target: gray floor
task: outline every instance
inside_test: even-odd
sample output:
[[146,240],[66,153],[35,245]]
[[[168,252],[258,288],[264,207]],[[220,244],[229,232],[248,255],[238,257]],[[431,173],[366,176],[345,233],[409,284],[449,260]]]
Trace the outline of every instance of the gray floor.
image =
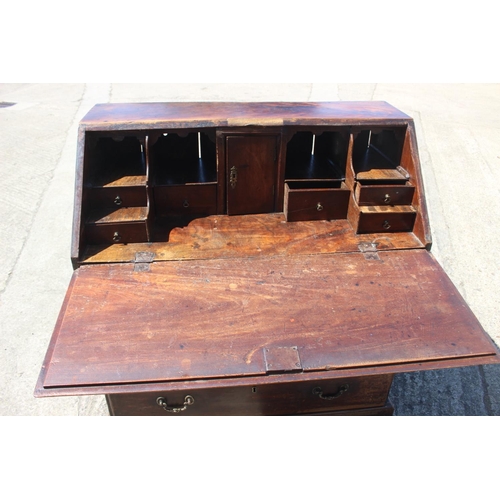
[[[77,129],[78,120],[97,102],[112,102],[188,100],[279,100],[304,101],[327,100],[386,100],[415,119],[433,239],[433,252],[489,334],[500,346],[500,314],[498,258],[500,243],[498,224],[500,217],[500,84],[261,84],[0,84],[0,103],[16,103],[12,106],[0,105],[0,345],[0,415],[107,415],[107,409],[103,397],[33,399],[33,391],[40,368],[72,271],[69,258]],[[390,397],[398,415],[500,415],[500,365],[396,375]]]

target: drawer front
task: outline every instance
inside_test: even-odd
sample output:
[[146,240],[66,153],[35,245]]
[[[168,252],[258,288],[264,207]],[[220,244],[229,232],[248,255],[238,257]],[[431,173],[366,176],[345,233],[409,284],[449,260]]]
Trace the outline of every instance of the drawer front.
[[347,211],[349,202],[350,190],[346,189],[292,189],[287,184],[285,187],[285,202],[284,207],[285,217],[287,221],[325,220],[342,219],[347,218]]
[[388,212],[359,213],[358,233],[375,233],[408,232],[412,232],[417,212]]
[[154,195],[156,211],[160,215],[169,216],[190,215],[188,214],[205,215],[212,215],[216,214],[217,198],[217,185],[211,185],[167,186],[158,186],[154,188]]
[[394,409],[389,400],[385,405],[381,407],[356,409],[336,411],[332,412],[326,412],[311,414],[317,416],[392,416],[394,413]]
[[89,204],[94,207],[110,208],[117,207],[138,207],[147,205],[147,192],[145,187],[141,186],[137,187],[128,187],[106,188],[96,188],[90,189],[87,193]]
[[411,205],[415,189],[413,186],[362,186],[358,184],[356,190],[356,197],[359,205],[362,206],[405,205]]
[[[386,403],[393,376],[389,375],[329,380],[223,388],[200,390],[108,395],[108,404],[113,415],[155,415],[160,416],[179,415],[287,415],[310,414],[358,409],[383,407]],[[158,402],[159,397],[161,404],[171,411],[166,411]],[[178,411],[172,411],[175,407]]]
[[90,244],[106,244],[123,243],[146,242],[148,241],[146,222],[136,222],[132,223],[113,224],[87,225],[85,228],[86,241]]

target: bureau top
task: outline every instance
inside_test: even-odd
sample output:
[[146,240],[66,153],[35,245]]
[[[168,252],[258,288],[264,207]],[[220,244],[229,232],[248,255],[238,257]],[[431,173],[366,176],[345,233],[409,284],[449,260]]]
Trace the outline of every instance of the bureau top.
[[350,102],[341,102],[178,102],[156,103],[100,104],[93,107],[80,123],[85,130],[121,130],[132,129],[171,128],[252,126],[317,125],[354,125],[358,123],[383,124],[402,124],[411,121],[410,117],[389,104],[381,101],[362,101]]

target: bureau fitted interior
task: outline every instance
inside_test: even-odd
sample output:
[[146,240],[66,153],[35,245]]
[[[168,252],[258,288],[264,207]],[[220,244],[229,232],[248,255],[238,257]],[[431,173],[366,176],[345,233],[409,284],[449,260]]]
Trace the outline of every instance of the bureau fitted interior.
[[415,187],[415,166],[409,153],[411,138],[407,125],[388,127],[256,127],[167,129],[86,132],[85,137],[85,153],[80,233],[82,254],[95,255],[97,247],[143,243],[170,243],[173,230],[187,227],[209,216],[237,216],[281,214],[288,224],[308,221],[343,221],[354,235],[373,233],[412,233],[419,213]]

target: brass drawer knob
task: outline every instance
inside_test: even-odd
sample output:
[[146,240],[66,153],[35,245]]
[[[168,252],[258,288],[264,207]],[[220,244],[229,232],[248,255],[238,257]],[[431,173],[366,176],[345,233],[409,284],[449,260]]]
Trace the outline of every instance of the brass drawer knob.
[[121,236],[118,232],[114,232],[113,237],[114,238],[112,238],[115,243],[119,242],[119,240],[120,242],[122,237]]
[[166,398],[162,397],[158,397],[156,401],[157,405],[161,406],[165,411],[172,413],[178,413],[186,410],[188,406],[193,405],[194,403],[194,399],[191,395],[186,395],[184,401],[183,406],[169,406]]
[[338,398],[344,394],[349,390],[349,385],[347,384],[343,384],[343,385],[339,387],[338,391],[332,394],[327,395],[323,393],[322,389],[319,387],[314,388],[312,392],[313,392],[313,394],[318,396],[322,399],[329,400],[337,399]]
[[324,206],[319,202],[318,202],[316,207],[317,211],[322,211],[324,208]]
[[384,199],[384,203],[389,204],[391,202],[391,198],[389,194],[385,194]]
[[123,202],[122,201],[121,197],[120,196],[116,196],[116,198],[114,200],[114,204],[117,206],[121,206]]
[[386,230],[390,229],[391,227],[390,223],[386,220],[385,220],[383,224],[383,228]]

